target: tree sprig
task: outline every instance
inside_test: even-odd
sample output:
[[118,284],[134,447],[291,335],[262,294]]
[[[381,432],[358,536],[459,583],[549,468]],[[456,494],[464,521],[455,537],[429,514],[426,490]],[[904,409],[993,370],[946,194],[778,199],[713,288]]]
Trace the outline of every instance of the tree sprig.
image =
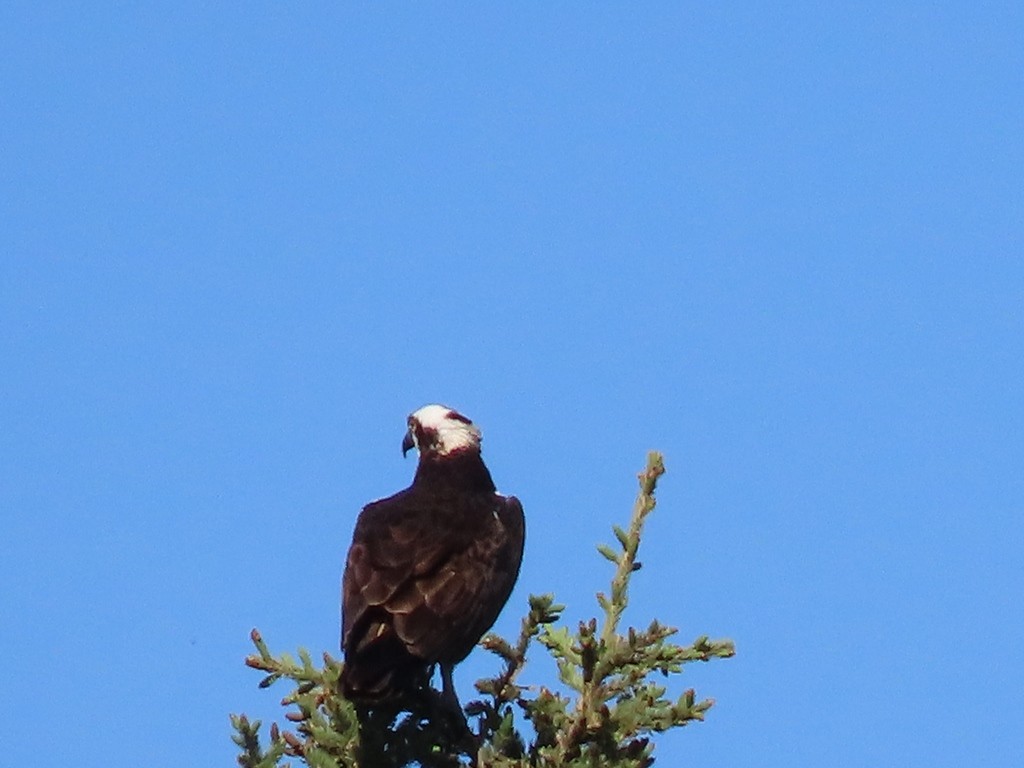
[[[702,719],[714,702],[710,699],[698,700],[692,688],[671,699],[661,681],[680,672],[685,663],[730,657],[736,653],[732,642],[700,636],[686,647],[671,642],[677,630],[653,620],[645,629],[618,630],[629,601],[630,579],[642,567],[637,557],[645,520],[654,509],[657,483],[665,471],[661,454],[652,451],[639,478],[639,490],[628,528],[612,527],[618,547],[598,544],[599,553],[616,566],[608,591],[596,594],[602,617],[580,622],[575,632],[558,623],[564,608],[550,595],[532,596],[515,645],[491,632],[482,639],[481,646],[500,658],[502,665],[496,676],[475,682],[480,697],[465,705],[465,715],[476,727],[470,734],[455,732],[448,717],[436,707],[436,696],[402,702],[364,723],[361,735],[356,709],[342,697],[338,684],[342,664],[325,653],[323,667],[316,666],[307,652],[300,649],[298,662],[288,654],[272,655],[257,630],[250,635],[257,652],[246,658],[246,665],[266,673],[258,685],[263,689],[287,679],[295,688],[281,700],[291,731],[271,725],[267,750],[260,745],[260,722],[232,714],[233,738],[241,751],[237,761],[242,768],[275,768],[290,757],[314,768],[394,768],[414,763],[430,768],[468,765],[480,768],[580,768],[600,765],[615,768],[647,767],[654,762],[652,735]],[[566,696],[555,686],[522,685],[518,681],[535,640],[554,658]],[[530,724],[525,732],[517,717]]]

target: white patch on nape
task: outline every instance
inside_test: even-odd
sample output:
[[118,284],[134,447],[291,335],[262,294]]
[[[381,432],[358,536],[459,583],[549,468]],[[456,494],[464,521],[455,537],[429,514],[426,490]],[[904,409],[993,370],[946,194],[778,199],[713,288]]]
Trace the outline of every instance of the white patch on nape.
[[[436,454],[445,455],[461,449],[472,448],[479,448],[481,441],[481,433],[478,427],[470,422],[464,421],[465,417],[447,406],[432,404],[423,407],[411,414],[410,419],[416,421],[421,427],[434,431],[437,435]],[[461,418],[451,417],[453,413],[458,414]]]

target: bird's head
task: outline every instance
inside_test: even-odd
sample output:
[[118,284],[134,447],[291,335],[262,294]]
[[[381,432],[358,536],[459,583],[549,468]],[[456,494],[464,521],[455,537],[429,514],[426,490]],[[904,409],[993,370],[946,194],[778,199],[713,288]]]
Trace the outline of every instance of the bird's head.
[[469,419],[456,411],[445,406],[433,404],[425,406],[408,416],[408,429],[402,444],[403,455],[415,447],[422,457],[437,458],[468,450],[480,451],[481,431]]

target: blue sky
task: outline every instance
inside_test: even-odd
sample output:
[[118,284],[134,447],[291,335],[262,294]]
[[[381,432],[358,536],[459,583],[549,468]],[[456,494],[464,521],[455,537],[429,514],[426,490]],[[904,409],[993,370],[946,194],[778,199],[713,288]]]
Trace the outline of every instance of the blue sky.
[[[628,617],[736,640],[737,658],[687,670],[681,683],[718,700],[707,722],[660,739],[661,765],[1019,765],[1024,512],[1024,361],[1024,13],[1018,3],[729,4],[601,6],[226,4],[6,3],[0,11],[0,248],[0,513],[2,520],[0,735],[10,754],[37,766],[233,765],[227,713],[271,716],[280,691],[262,692],[241,663],[254,625],[275,649],[336,650],[340,568],[359,507],[406,485],[415,466],[398,453],[407,412],[434,400],[460,408],[484,428],[485,454],[500,488],[523,499],[530,533],[520,583],[497,629],[512,633],[530,592],[555,591],[571,620],[590,615],[610,570],[592,547],[627,517],[646,450],[662,449],[668,463]],[[482,652],[463,665],[460,688],[494,667]],[[550,671],[539,662],[526,677],[540,683]]]

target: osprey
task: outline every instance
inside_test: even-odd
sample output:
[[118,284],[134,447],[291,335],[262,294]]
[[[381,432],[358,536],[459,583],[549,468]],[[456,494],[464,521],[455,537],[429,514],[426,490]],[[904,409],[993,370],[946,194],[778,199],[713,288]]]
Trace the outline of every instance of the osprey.
[[516,498],[499,495],[481,456],[481,432],[467,417],[442,405],[427,405],[408,417],[408,429],[402,444],[403,456],[415,446],[420,456],[411,486],[395,495],[368,504],[358,516],[344,572],[342,594],[342,647],[346,658],[341,679],[343,693],[355,702],[377,703],[424,687],[435,664],[440,664],[445,695],[456,701],[451,678],[452,666],[463,660],[494,622],[508,598],[517,579],[523,551],[525,528],[522,506]]

